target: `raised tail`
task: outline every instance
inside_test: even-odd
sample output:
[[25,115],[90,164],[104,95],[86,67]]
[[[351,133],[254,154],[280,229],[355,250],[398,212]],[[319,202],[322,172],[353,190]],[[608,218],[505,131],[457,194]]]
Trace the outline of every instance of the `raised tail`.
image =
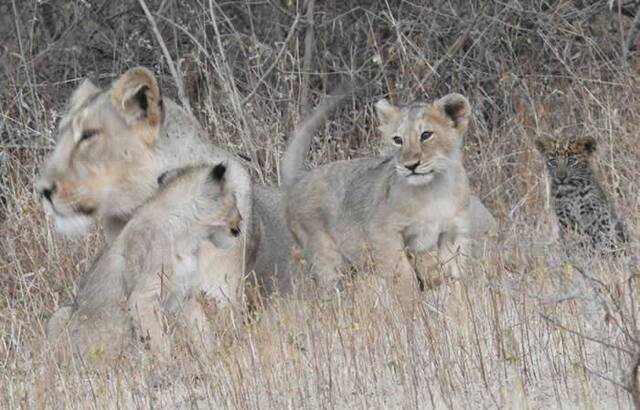
[[337,106],[345,97],[351,94],[352,87],[351,84],[344,84],[339,87],[337,91],[326,97],[315,109],[312,114],[296,127],[282,159],[280,168],[282,185],[286,188],[291,187],[304,174],[305,170],[304,162],[306,154],[310,148],[313,133],[325,119]]

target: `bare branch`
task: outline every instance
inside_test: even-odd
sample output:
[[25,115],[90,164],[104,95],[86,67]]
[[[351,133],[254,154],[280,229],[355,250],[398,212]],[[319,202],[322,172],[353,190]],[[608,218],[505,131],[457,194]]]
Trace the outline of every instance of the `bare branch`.
[[635,356],[636,353],[629,350],[625,348],[611,344],[606,342],[586,335],[572,329],[570,329],[554,320],[548,316],[543,314],[539,314],[544,320],[561,329],[567,332],[585,339],[602,345],[608,347],[612,349],[618,350],[631,356]]
[[244,105],[251,100],[259,88],[270,74],[281,59],[288,44],[296,30],[298,24],[300,20],[300,15],[298,14],[295,19],[287,35],[279,52],[272,63],[260,78],[256,85],[248,95],[242,100],[241,105],[245,106]]
[[157,26],[156,22],[146,4],[145,0],[138,0],[150,24],[155,37],[160,46],[169,67],[170,72],[175,81],[178,93],[178,97],[184,109],[192,115],[191,106],[184,90],[184,86],[182,77],[179,71],[175,65]]
[[301,112],[308,112],[309,86],[309,71],[310,73],[314,46],[314,21],[313,17],[314,9],[314,0],[307,0],[306,7],[305,23],[307,24],[307,28],[305,36],[305,50],[303,59],[302,76],[300,95],[300,106]]

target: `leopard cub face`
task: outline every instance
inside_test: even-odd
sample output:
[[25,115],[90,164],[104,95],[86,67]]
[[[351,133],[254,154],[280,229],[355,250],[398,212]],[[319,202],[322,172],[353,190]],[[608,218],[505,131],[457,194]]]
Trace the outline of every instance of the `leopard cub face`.
[[563,140],[558,140],[547,137],[543,137],[536,140],[535,145],[545,159],[545,165],[553,186],[558,187],[566,185],[574,186],[581,181],[592,178],[592,174],[590,160],[596,149],[596,143],[594,139],[590,137],[579,138]]
[[618,219],[610,202],[597,180],[591,166],[591,159],[596,149],[596,141],[590,137],[573,138],[560,140],[547,137],[543,137],[535,140],[535,146],[543,156],[551,184],[550,191],[553,207],[559,224],[561,237],[566,241],[570,238],[577,239],[577,243],[584,248],[602,251],[606,250],[611,251],[617,250],[620,244],[627,241],[626,233],[622,224]]

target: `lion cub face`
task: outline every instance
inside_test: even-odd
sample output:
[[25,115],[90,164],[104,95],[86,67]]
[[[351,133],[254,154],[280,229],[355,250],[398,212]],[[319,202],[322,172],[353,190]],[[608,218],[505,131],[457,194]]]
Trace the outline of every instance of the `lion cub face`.
[[220,163],[214,166],[194,166],[181,168],[163,173],[158,179],[159,191],[149,204],[153,211],[157,212],[157,220],[165,220],[168,224],[177,223],[191,236],[199,236],[211,241],[215,246],[224,249],[231,247],[234,243],[233,239],[241,233],[242,218],[237,206],[235,189],[228,177],[229,172],[226,164]]
[[92,221],[104,215],[129,215],[141,202],[152,194],[155,188],[148,183],[148,173],[153,172],[154,152],[153,145],[158,135],[162,119],[160,92],[155,78],[149,70],[142,68],[135,68],[128,71],[107,90],[100,89],[87,80],[75,90],[70,100],[68,113],[60,122],[57,132],[55,149],[45,162],[36,185],[47,213],[53,216],[57,229],[64,234],[82,233],[89,227]]
[[379,101],[375,106],[381,124],[380,129],[384,138],[392,145],[396,166],[397,173],[406,180],[409,185],[424,185],[432,181],[435,176],[449,168],[451,162],[461,162],[461,153],[462,137],[467,128],[470,112],[470,107],[467,99],[459,94],[450,94],[430,104],[422,103],[416,103],[405,106],[394,106],[384,99]]
[[535,145],[538,150],[544,157],[547,170],[552,181],[557,186],[561,186],[566,184],[571,185],[572,179],[580,179],[586,176],[590,179],[590,159],[596,149],[596,142],[592,137],[572,138],[564,140],[549,138],[551,137],[542,137],[535,140]]

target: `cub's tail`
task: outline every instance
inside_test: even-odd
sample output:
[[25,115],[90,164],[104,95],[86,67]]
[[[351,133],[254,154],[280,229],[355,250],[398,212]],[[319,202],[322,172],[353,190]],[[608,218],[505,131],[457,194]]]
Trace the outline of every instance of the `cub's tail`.
[[345,97],[351,94],[352,89],[352,85],[350,84],[342,84],[337,91],[326,97],[315,109],[312,114],[296,127],[281,162],[281,179],[282,185],[286,188],[291,187],[296,181],[302,177],[305,172],[305,167],[304,162],[306,154],[310,148],[313,133],[325,119],[337,106]]

